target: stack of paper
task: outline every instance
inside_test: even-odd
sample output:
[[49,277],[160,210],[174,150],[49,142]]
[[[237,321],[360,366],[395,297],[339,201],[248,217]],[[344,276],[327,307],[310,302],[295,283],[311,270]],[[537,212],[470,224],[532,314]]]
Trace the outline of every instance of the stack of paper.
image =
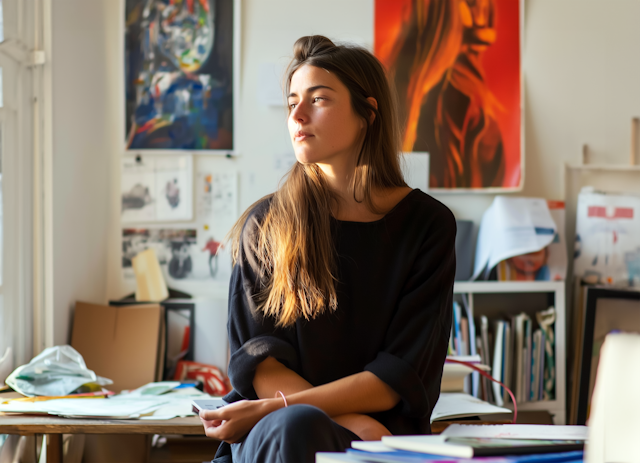
[[192,410],[191,403],[194,398],[204,398],[209,399],[214,398],[193,387],[187,387],[179,382],[157,382],[148,384],[130,392],[121,394],[107,399],[85,398],[75,398],[55,399],[32,402],[19,401],[9,401],[0,405],[0,412],[54,415],[64,417],[74,418],[119,419],[165,420],[177,417],[195,416]]
[[0,404],[0,412],[13,413],[46,414],[74,418],[121,419],[134,419],[151,412],[170,402],[170,400],[163,398],[135,398],[131,399],[121,398],[95,399],[57,399],[32,403],[17,402],[6,404]]

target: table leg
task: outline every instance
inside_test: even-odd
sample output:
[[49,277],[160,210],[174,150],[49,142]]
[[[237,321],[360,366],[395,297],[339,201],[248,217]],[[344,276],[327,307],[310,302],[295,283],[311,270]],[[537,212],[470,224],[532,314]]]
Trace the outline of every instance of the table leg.
[[46,458],[47,463],[63,463],[63,451],[62,442],[63,434],[46,434]]

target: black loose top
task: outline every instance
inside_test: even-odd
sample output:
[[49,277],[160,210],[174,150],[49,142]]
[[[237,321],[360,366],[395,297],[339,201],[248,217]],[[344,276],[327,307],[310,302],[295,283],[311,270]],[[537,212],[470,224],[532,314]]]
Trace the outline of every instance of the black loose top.
[[274,319],[258,312],[254,297],[261,287],[259,264],[252,250],[256,240],[256,231],[270,205],[269,199],[258,204],[251,213],[242,231],[238,261],[233,269],[230,286],[228,329],[231,355],[228,371],[234,391],[225,398],[229,401],[258,398],[252,384],[257,365],[270,355],[315,386],[321,385],[363,371],[370,371],[401,395],[401,401],[390,411],[371,414],[394,434],[430,433],[429,418],[439,395],[442,372],[451,327],[452,293],[455,270],[455,220],[449,208],[417,189],[412,191],[381,219],[373,222],[332,221],[332,233],[337,254],[337,310],[326,312],[312,320],[299,319],[291,328],[276,328]]

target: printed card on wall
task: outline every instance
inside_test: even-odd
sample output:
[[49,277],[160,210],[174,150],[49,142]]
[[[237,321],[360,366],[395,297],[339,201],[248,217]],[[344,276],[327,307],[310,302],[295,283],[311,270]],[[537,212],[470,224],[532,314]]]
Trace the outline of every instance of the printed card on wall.
[[520,11],[522,7],[519,0],[375,0],[374,52],[391,74],[398,93],[401,118],[406,121],[403,137],[403,152],[428,152],[430,156],[430,188],[454,190],[459,189],[521,189],[523,160],[521,129]]
[[176,287],[175,282],[188,281],[214,282],[215,281],[228,282],[231,270],[231,262],[230,255],[221,242],[213,239],[210,233],[193,228],[183,229],[149,228],[122,229],[122,267],[123,277],[127,279],[134,279],[134,273],[131,264],[131,259],[141,251],[151,248],[155,250],[163,273],[169,286]]
[[222,229],[229,227],[234,223],[237,217],[237,172],[233,171],[210,172],[206,171],[202,171],[197,173],[197,201],[198,217],[200,221],[213,222],[220,225],[214,228]]
[[128,223],[161,221],[168,222],[193,220],[193,158],[189,155],[156,157],[150,156],[124,157],[122,161],[121,193],[122,197],[122,223]]
[[196,176],[196,196],[198,224],[200,237],[198,241],[200,248],[209,252],[209,261],[210,273],[212,277],[221,280],[230,276],[231,264],[231,251],[224,246],[223,241],[238,217],[237,202],[238,175],[236,171],[228,171],[216,169],[211,166],[207,166],[205,161],[201,159]]
[[578,195],[574,271],[576,277],[587,283],[634,287],[640,287],[640,237],[638,233],[640,226],[640,196],[602,193],[586,188]]

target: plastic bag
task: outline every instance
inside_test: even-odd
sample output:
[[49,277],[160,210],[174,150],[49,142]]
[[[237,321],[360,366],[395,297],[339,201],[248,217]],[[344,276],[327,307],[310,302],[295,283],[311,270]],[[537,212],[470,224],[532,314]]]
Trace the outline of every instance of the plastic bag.
[[16,391],[27,396],[63,396],[69,394],[84,384],[94,382],[101,386],[108,385],[114,383],[110,379],[99,377],[93,371],[88,369],[81,354],[68,345],[50,347],[46,349],[27,364],[19,367],[11,373],[6,380],[6,384]]

